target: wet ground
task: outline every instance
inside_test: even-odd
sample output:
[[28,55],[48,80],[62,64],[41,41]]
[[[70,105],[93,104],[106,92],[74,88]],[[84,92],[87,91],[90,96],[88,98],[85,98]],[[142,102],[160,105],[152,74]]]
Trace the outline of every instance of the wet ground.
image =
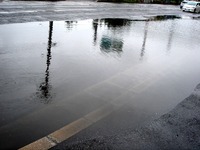
[[17,23],[26,22],[49,21],[75,20],[86,19],[114,18],[121,18],[138,19],[140,20],[146,18],[146,16],[169,15],[181,15],[186,16],[196,17],[200,16],[200,14],[187,13],[180,10],[179,5],[168,5],[146,4],[126,4],[102,3],[98,3],[94,1],[84,0],[79,1],[74,0],[72,1],[67,1],[49,2],[27,1],[29,2],[21,1],[6,1],[0,2],[0,18],[1,16],[0,24]]
[[101,126],[94,135],[108,135],[112,134],[120,129],[124,129],[136,126],[143,123],[151,118],[155,118],[168,111],[188,95],[199,81],[200,70],[198,66],[200,62],[199,57],[200,53],[199,46],[200,21],[193,19],[182,19],[172,16],[159,17],[151,18],[147,21],[135,21],[127,19],[93,19],[78,21],[57,21],[13,24],[0,26],[1,44],[0,67],[1,71],[0,75],[1,89],[0,93],[1,121],[0,134],[1,148],[18,148],[52,132],[57,129],[83,116],[100,107],[109,104],[122,104],[119,110],[114,112],[97,125]]
[[[159,118],[139,127],[135,129],[133,128],[125,129],[121,132],[119,132],[113,135],[103,136],[98,136],[91,138],[79,140],[67,140],[56,146],[51,149],[53,150],[60,149],[91,149],[91,150],[95,149],[99,150],[104,149],[112,150],[131,149],[140,149],[144,150],[146,149],[150,150],[171,149],[185,149],[200,150],[200,114],[199,116],[200,110],[200,84],[196,86],[196,87],[190,96],[185,99],[169,112],[163,115]],[[87,129],[80,134],[85,133],[87,135]]]
[[[198,17],[198,14],[185,13],[180,15],[178,6],[170,6],[170,9],[164,7],[160,12],[166,14],[155,17],[150,16],[145,12],[138,12],[138,16],[130,16],[132,9],[124,14],[118,14],[114,13],[115,17],[121,16],[128,19],[97,19],[96,16],[102,12],[101,16],[106,16],[102,10],[108,11],[112,7],[116,7],[114,10],[124,7],[129,10],[132,7],[137,7],[139,11],[141,6],[147,7],[147,5],[109,4],[100,4],[101,7],[97,8],[100,12],[93,15],[92,9],[98,5],[90,2],[82,3],[76,3],[82,6],[89,7],[89,14],[83,13],[82,18],[77,14],[73,16],[78,21],[55,21],[20,23],[24,22],[42,20],[59,20],[65,18],[65,13],[61,14],[49,15],[53,11],[38,12],[39,6],[45,7],[53,10],[53,8],[44,6],[42,2],[38,2],[34,5],[29,8],[28,2],[20,6],[18,2],[11,2],[16,5],[13,11],[7,2],[1,3],[1,10],[0,41],[0,127],[0,149],[10,148],[15,149],[30,143],[64,126],[105,105],[120,105],[119,109],[115,110],[109,115],[94,124],[87,130],[87,134],[83,133],[70,139],[72,141],[81,140],[98,136],[106,136],[121,132],[125,129],[136,127],[162,115],[170,110],[191,93],[195,86],[199,81],[200,70],[198,65],[200,62],[199,58],[200,22],[198,18],[194,19],[191,17]],[[67,7],[64,2],[55,4],[55,8]],[[174,13],[179,13],[179,16],[167,15],[169,10]],[[95,19],[78,20],[79,16],[81,19],[96,17]],[[160,8],[160,5],[152,5],[153,8]],[[71,6],[76,4],[74,2],[70,2]],[[21,12],[15,12],[17,7]],[[36,8],[36,12],[29,12]],[[55,3],[47,3],[51,6]],[[153,15],[159,12],[151,12]],[[14,22],[19,22],[15,24],[9,24]]]

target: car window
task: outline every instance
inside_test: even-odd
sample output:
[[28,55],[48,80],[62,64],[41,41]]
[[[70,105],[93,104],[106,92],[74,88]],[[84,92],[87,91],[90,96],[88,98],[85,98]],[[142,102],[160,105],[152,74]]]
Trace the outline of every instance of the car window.
[[189,2],[186,4],[196,6],[198,4],[195,2]]

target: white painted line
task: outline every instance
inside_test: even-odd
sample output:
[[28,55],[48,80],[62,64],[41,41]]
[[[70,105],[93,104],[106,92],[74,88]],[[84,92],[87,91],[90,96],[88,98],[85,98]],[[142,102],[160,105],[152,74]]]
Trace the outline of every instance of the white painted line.
[[33,13],[38,11],[13,11],[11,12],[0,12],[0,14],[9,14],[22,13]]

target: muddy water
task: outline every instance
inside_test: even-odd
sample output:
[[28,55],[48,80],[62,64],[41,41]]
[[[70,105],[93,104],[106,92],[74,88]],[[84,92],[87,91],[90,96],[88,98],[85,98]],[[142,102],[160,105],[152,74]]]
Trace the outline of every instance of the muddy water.
[[[115,99],[115,95],[127,93],[134,91],[134,86],[148,79],[153,81],[159,79],[159,81],[154,83],[150,89],[137,97],[139,101],[135,102],[136,106],[154,113],[164,112],[172,108],[192,91],[195,85],[199,83],[200,67],[200,53],[199,49],[200,45],[200,20],[180,19],[172,17],[159,17],[145,21],[134,21],[126,19],[103,19],[76,21],[41,22],[3,25],[0,26],[0,120],[1,129],[8,129],[15,125],[15,129],[11,135],[15,133],[13,139],[17,138],[18,129],[23,132],[23,126],[16,127],[17,121],[22,122],[26,119],[26,124],[36,121],[38,126],[34,125],[25,130],[36,130],[36,135],[28,138],[24,134],[25,143],[17,141],[12,147],[26,144],[32,140],[45,135],[68,122],[61,120],[67,117],[69,122],[74,120],[82,116],[80,114],[87,114],[90,109],[93,110],[106,103],[111,99]],[[70,106],[73,102],[71,109],[67,107],[59,114],[60,122],[55,122],[54,113],[47,109],[58,111],[58,106]],[[77,102],[69,100],[78,95],[84,92],[86,101],[78,102],[83,98],[79,96]],[[46,120],[37,119],[32,116],[39,116],[42,114]],[[92,103],[87,99],[96,99],[100,99],[93,102],[92,106],[88,103]],[[43,131],[39,131],[38,127],[43,127],[49,126]],[[0,137],[5,137],[6,133],[2,133]],[[113,86],[119,88],[117,93]],[[10,147],[10,143],[3,147]],[[80,109],[85,105],[85,110]],[[54,122],[50,127],[49,122]],[[134,102],[128,102],[134,105]]]

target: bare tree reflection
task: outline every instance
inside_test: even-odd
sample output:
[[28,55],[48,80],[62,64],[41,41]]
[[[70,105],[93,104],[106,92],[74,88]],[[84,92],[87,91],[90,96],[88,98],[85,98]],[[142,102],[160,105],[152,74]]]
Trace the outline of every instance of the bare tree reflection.
[[141,51],[140,55],[140,59],[143,59],[145,52],[146,41],[147,39],[148,29],[149,21],[146,21],[145,24],[144,33],[144,37]]
[[53,26],[53,21],[50,21],[49,24],[49,35],[48,39],[47,52],[47,56],[46,65],[47,65],[45,73],[45,78],[44,82],[41,83],[39,87],[40,95],[40,99],[41,97],[44,101],[45,99],[44,103],[47,103],[51,100],[49,98],[51,97],[50,93],[50,89],[51,87],[49,83],[49,69],[51,61],[52,56],[51,55],[52,40]]

